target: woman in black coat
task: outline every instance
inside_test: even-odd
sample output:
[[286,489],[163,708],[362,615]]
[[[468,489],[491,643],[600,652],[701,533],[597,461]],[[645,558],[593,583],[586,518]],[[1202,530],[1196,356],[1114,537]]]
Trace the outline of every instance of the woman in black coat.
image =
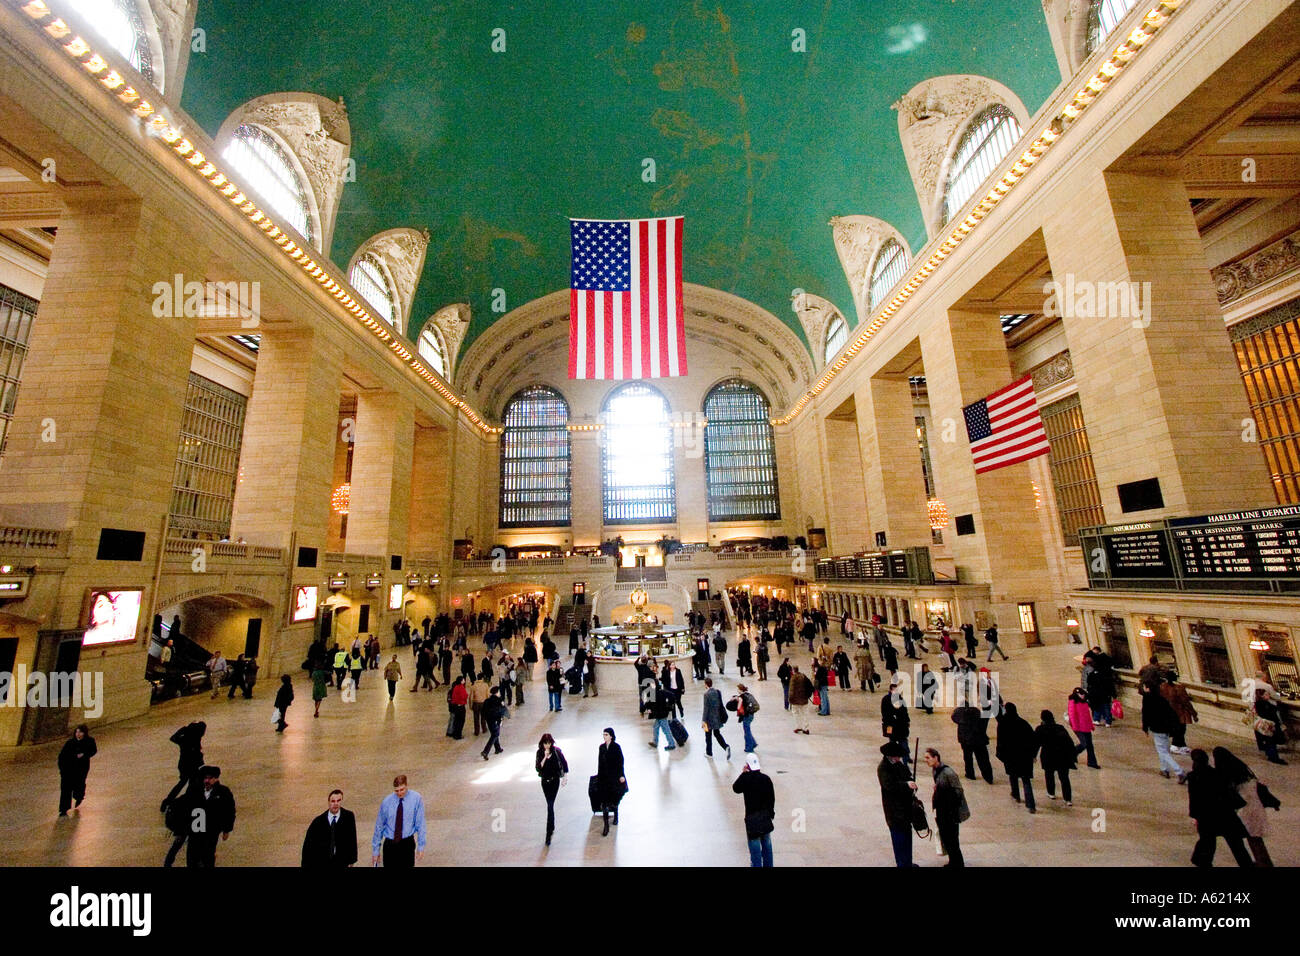
[[1066,806],[1072,806],[1072,793],[1069,771],[1077,767],[1075,744],[1064,727],[1058,723],[1050,710],[1044,709],[1040,714],[1041,722],[1034,732],[1034,744],[1039,754],[1045,775],[1047,792],[1050,799],[1055,799],[1055,779],[1059,775],[1063,799]]
[[281,684],[274,701],[274,707],[280,711],[280,717],[276,727],[277,732],[282,732],[287,726],[286,718],[288,709],[294,699],[294,694],[291,676],[286,674],[281,677]]
[[614,730],[608,726],[603,732],[603,741],[598,750],[598,766],[596,778],[596,791],[601,808],[604,822],[603,836],[608,836],[610,823],[609,814],[612,809],[614,815],[613,824],[618,826],[618,809],[620,801],[628,789],[624,772],[624,761],[621,746],[617,743]]
[[1010,781],[1011,795],[1016,802],[1020,802],[1020,785],[1024,786],[1024,803],[1030,813],[1037,813],[1032,788],[1033,767],[1037,749],[1034,729],[1017,713],[1016,704],[1005,703],[1002,714],[997,718],[997,742],[995,756],[1003,764]]
[[[882,734],[892,742],[899,744],[907,752],[910,734],[910,716],[904,699],[898,691],[897,684],[891,684],[890,692],[883,696],[881,702]],[[905,753],[904,758],[905,763],[908,759]]]
[[557,747],[551,734],[545,733],[540,739],[535,760],[535,769],[540,779],[547,806],[547,819],[545,843],[549,847],[555,826],[554,815],[554,802],[559,788],[569,769],[562,751]]
[[61,750],[57,761],[60,774],[60,791],[59,816],[66,816],[68,811],[75,804],[78,808],[84,799],[90,759],[97,754],[97,746],[86,724],[79,724]]
[[1245,803],[1223,773],[1210,765],[1209,757],[1203,750],[1197,749],[1191,752],[1192,768],[1186,779],[1189,801],[1189,814],[1196,822],[1198,837],[1190,860],[1197,867],[1212,867],[1218,838],[1223,837],[1240,867],[1254,866],[1254,862],[1244,844],[1247,833],[1236,811]]

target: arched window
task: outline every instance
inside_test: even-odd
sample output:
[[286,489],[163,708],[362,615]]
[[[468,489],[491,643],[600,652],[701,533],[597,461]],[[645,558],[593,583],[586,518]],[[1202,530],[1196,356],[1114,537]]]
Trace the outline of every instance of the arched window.
[[827,328],[825,342],[825,360],[828,365],[832,358],[837,354],[847,341],[848,333],[848,328],[843,319],[837,316],[833,319]]
[[607,399],[602,416],[604,421],[602,455],[603,465],[604,516],[605,524],[668,523],[676,521],[672,430],[667,402],[659,392],[642,383],[632,382],[619,388]]
[[1136,0],[1092,0],[1089,10],[1087,52],[1090,56],[1097,47],[1118,25],[1136,4]]
[[951,220],[954,214],[964,206],[980,185],[1008,154],[1022,132],[1019,124],[1009,109],[1001,104],[995,104],[977,115],[967,128],[960,141],[951,164],[944,197],[944,222]]
[[436,331],[427,327],[422,332],[418,342],[418,352],[422,359],[427,362],[432,369],[445,379],[448,375],[448,367],[446,350],[440,337]]
[[900,281],[907,267],[908,262],[906,252],[901,244],[895,239],[891,238],[884,243],[877,255],[873,266],[869,290],[868,310],[874,309],[883,300],[885,295]]
[[306,189],[284,149],[270,134],[260,127],[244,124],[236,128],[230,143],[223,152],[223,158],[228,161],[241,179],[240,185],[254,190],[285,223],[295,229],[309,241],[314,241]]
[[567,403],[556,390],[540,385],[523,388],[506,404],[501,439],[501,462],[500,527],[507,528],[565,526],[570,525],[570,445],[567,425],[569,416]]
[[374,309],[379,316],[391,326],[396,327],[395,318],[394,297],[382,265],[374,255],[366,253],[357,260],[353,266],[349,279],[353,287]]
[[707,423],[705,429],[705,462],[709,521],[779,520],[780,511],[773,429],[770,423],[768,402],[758,389],[744,381],[732,380],[716,385],[706,396],[703,409]]
[[66,0],[72,10],[84,20],[148,81],[156,86],[151,49],[143,20],[134,0]]

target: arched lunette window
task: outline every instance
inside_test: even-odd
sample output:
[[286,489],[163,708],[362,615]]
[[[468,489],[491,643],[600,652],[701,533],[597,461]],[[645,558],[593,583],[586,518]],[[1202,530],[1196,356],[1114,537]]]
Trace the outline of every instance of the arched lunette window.
[[891,238],[882,245],[875,259],[870,279],[868,309],[875,309],[878,304],[884,300],[884,296],[900,281],[907,267],[908,261],[905,249],[896,239]]
[[848,328],[843,319],[837,316],[830,323],[826,331],[824,357],[827,364],[837,354],[847,341],[848,333]]
[[352,286],[371,306],[380,317],[391,326],[397,327],[395,311],[394,295],[382,265],[374,255],[366,253],[357,260],[353,266],[349,279]]
[[83,19],[148,81],[157,86],[151,49],[143,20],[135,0],[65,0],[72,11]]
[[1114,30],[1136,4],[1136,0],[1092,0],[1089,10],[1088,23],[1087,52],[1089,56]]
[[988,176],[1005,158],[1022,133],[1020,125],[1008,108],[1001,104],[994,104],[981,112],[970,123],[959,142],[952,161],[944,195],[944,223],[950,221],[956,212],[962,208]]
[[230,143],[223,152],[223,156],[239,177],[239,185],[254,190],[268,205],[271,211],[308,240],[314,242],[310,210],[306,187],[285,150],[271,134],[259,126],[245,124],[236,128]]
[[568,526],[571,520],[570,475],[571,463],[567,404],[559,392],[546,386],[531,385],[516,393],[505,406],[501,439],[500,527],[508,528]]
[[426,327],[421,333],[418,343],[418,352],[421,357],[435,371],[445,379],[448,377],[447,352],[440,336],[434,329]]

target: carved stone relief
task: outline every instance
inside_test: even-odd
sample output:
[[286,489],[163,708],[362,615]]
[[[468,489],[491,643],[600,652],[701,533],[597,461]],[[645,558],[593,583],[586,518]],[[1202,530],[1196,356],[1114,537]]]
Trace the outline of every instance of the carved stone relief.
[[826,332],[834,318],[844,318],[840,311],[834,304],[823,298],[809,293],[802,293],[792,298],[792,307],[798,316],[807,338],[813,349],[814,368],[819,372],[824,366],[824,348]]
[[1225,306],[1263,285],[1287,273],[1300,269],[1300,229],[1280,240],[1249,256],[1213,269],[1211,273],[1220,305]]
[[423,267],[429,239],[429,232],[407,228],[397,228],[380,233],[363,243],[354,256],[353,263],[363,255],[369,253],[379,257],[384,263],[396,286],[399,312],[402,318],[402,328],[411,328],[410,311]]
[[257,98],[245,104],[227,120],[218,136],[218,145],[223,147],[234,127],[242,123],[253,123],[271,130],[288,145],[301,165],[312,194],[320,229],[320,249],[328,251],[332,237],[350,151],[350,129],[345,106],[341,98],[336,102],[308,93],[281,93]]
[[1034,367],[1030,372],[1035,392],[1040,394],[1055,386],[1071,380],[1074,376],[1071,357],[1069,351],[1065,350]]
[[931,78],[919,84],[892,105],[898,113],[899,134],[917,195],[931,236],[937,231],[941,217],[943,191],[946,184],[949,160],[956,141],[971,119],[984,108],[995,103],[1006,105],[1022,126],[1028,122],[1028,113],[1015,95],[1003,85],[983,77],[968,75],[949,75]]
[[910,261],[910,248],[899,232],[882,220],[867,215],[834,216],[829,223],[838,255],[852,291],[859,321],[865,318],[869,308],[871,272],[881,247],[891,238],[897,240],[907,253]]

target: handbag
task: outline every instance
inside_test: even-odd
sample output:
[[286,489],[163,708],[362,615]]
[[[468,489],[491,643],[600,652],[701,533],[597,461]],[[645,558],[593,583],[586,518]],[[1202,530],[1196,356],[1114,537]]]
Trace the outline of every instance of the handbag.
[[1255,720],[1253,726],[1254,732],[1260,736],[1266,738],[1271,738],[1275,735],[1277,727],[1276,722],[1260,717]]
[[275,707],[272,712],[271,721],[272,726],[278,726],[278,725],[282,718],[282,713],[279,707]]
[[820,706],[821,702],[821,699],[819,690],[814,690],[812,697],[811,702],[814,706]]
[[1122,702],[1117,698],[1111,701],[1111,715],[1113,719],[1123,719],[1124,713]]
[[1262,781],[1257,781],[1256,787],[1257,791],[1257,796],[1261,804],[1266,808],[1270,808],[1275,810],[1280,810],[1281,806],[1281,802],[1269,789]]

